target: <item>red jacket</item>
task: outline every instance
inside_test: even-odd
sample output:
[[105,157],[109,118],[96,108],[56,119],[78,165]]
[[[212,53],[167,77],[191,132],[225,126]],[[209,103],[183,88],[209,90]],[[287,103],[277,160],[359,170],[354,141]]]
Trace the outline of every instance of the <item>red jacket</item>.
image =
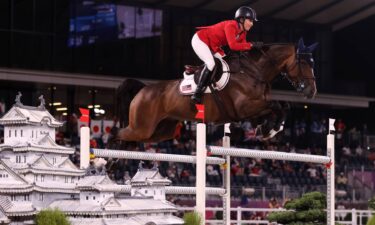
[[250,50],[252,46],[251,42],[246,42],[246,31],[241,31],[241,30],[236,20],[227,20],[210,26],[202,27],[198,27],[199,31],[198,30],[197,34],[202,41],[208,45],[211,50],[215,53],[219,53],[224,56],[224,52],[220,47],[228,45],[231,50],[238,51]]

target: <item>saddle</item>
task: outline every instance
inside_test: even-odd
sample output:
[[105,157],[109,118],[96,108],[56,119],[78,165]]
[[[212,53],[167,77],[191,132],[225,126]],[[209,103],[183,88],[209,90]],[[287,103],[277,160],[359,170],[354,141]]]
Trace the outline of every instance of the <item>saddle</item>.
[[[201,72],[205,65],[204,64],[199,66],[189,65],[185,65],[185,70],[183,74],[184,78],[181,81],[179,87],[180,93],[184,95],[190,95],[194,93],[200,78]],[[228,81],[230,76],[229,67],[227,63],[222,59],[215,58],[215,66],[209,85],[212,84],[215,90],[222,90],[226,85]],[[205,93],[211,93],[211,91],[208,87],[205,91]]]
[[189,65],[185,65],[184,68],[185,68],[184,73],[188,75],[192,75],[193,74],[197,71],[200,70],[200,71],[204,68],[204,64],[199,66]]
[[[185,69],[184,74],[189,75],[194,75],[194,80],[196,84],[198,83],[201,73],[205,65],[206,64],[203,64],[199,66],[189,65],[185,65],[184,67]],[[222,69],[223,67],[221,62],[220,59],[216,58],[214,58],[215,62],[215,65],[214,70],[211,77],[210,84],[213,82],[213,83],[221,79],[223,69]]]

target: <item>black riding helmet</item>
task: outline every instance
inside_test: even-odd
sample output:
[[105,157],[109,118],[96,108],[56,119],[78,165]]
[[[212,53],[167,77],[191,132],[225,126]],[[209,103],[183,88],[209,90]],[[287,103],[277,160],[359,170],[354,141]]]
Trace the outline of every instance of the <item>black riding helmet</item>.
[[235,18],[238,22],[241,18],[246,18],[254,21],[258,21],[257,19],[255,10],[250,7],[245,6],[241,6],[243,7],[238,8],[235,14]]

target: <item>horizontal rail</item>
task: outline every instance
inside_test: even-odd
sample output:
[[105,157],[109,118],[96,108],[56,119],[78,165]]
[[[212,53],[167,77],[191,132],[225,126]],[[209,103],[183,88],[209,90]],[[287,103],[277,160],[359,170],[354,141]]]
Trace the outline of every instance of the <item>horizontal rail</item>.
[[217,146],[207,146],[207,151],[208,149],[209,154],[214,155],[223,155],[221,156],[227,155],[235,157],[246,157],[251,158],[270,159],[290,161],[306,162],[317,163],[321,163],[323,164],[328,163],[331,161],[329,157],[325,156],[304,154],[292,153],[272,151],[262,150],[247,149],[239,148],[229,148]]
[[[191,187],[173,186],[167,186],[166,189],[166,194],[178,194],[195,195],[196,193],[196,187]],[[206,187],[205,190],[207,195],[223,195],[225,194],[225,190],[224,188]]]
[[[165,189],[166,194],[171,194],[190,195],[195,195],[196,193],[196,187],[178,186],[166,186]],[[206,194],[211,195],[216,195],[220,196],[225,194],[225,189],[221,188],[213,187],[206,187],[205,192],[206,190]],[[131,191],[131,185],[120,185],[120,192],[123,193],[130,193]]]
[[[184,155],[165,154],[161,153],[149,153],[145,152],[127,151],[120,150],[102,149],[95,149],[94,147],[93,152],[96,157],[111,158],[135,159],[140,160],[161,161],[178,162],[187,163],[191,163],[195,164],[196,162],[196,156]],[[225,159],[217,157],[207,157],[207,164],[220,165],[225,163]]]

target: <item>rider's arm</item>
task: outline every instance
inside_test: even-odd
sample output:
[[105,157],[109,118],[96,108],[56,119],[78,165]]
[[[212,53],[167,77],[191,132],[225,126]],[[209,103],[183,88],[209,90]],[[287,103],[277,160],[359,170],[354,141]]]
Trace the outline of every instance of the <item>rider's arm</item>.
[[230,49],[236,51],[241,51],[250,50],[251,48],[251,43],[247,42],[246,41],[244,37],[241,37],[242,35],[239,37],[241,39],[237,40],[236,39],[236,25],[232,24],[227,24],[224,29],[228,44]]
[[223,52],[222,50],[217,52],[213,55],[217,58],[224,58],[226,56],[224,52],[224,51]]
[[217,50],[214,54],[215,57],[218,58],[224,58],[226,55],[223,49],[221,48],[217,48]]

